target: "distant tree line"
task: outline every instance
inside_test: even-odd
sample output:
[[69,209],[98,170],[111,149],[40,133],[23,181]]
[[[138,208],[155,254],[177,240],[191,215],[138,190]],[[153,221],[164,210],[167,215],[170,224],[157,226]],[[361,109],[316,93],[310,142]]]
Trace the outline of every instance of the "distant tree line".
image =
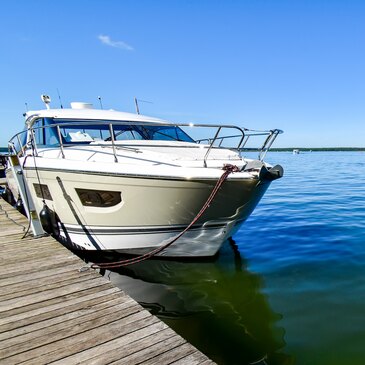
[[365,151],[365,147],[331,147],[311,148],[305,148],[291,147],[289,148],[271,148],[270,151],[279,152],[286,152],[290,151],[291,152],[295,149],[300,151],[301,152],[308,152],[329,151]]

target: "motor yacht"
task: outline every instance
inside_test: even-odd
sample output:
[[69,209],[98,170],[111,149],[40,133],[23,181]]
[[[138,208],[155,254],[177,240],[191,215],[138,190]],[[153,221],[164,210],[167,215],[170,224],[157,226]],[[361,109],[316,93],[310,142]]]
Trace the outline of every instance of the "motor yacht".
[[[159,252],[159,256],[202,257],[215,255],[223,242],[234,234],[255,208],[272,181],[283,176],[283,168],[264,163],[264,157],[281,130],[276,129],[262,132],[245,129],[234,125],[185,123],[177,123],[142,115],[111,110],[95,109],[91,104],[76,102],[71,104],[71,108],[50,109],[50,97],[43,96],[46,109],[25,112],[25,128],[9,141],[10,159],[6,173],[9,187],[15,199],[21,199],[35,235],[50,233],[62,241],[77,248],[89,250],[112,250],[133,254],[143,254],[164,245],[169,246]],[[235,167],[219,188],[214,198],[201,215],[197,217],[224,172],[226,165]],[[252,139],[261,137],[264,141],[257,147],[249,147]],[[167,243],[175,238],[195,219],[195,223],[172,244]],[[258,156],[248,158],[253,153]]]

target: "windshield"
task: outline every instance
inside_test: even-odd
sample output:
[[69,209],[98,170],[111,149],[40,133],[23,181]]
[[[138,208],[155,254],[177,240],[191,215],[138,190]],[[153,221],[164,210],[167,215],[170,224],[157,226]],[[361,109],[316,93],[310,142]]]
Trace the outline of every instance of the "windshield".
[[[82,143],[86,144],[91,142],[108,141],[112,141],[111,130],[115,141],[142,140],[161,140],[166,141],[170,140],[188,142],[195,142],[192,138],[185,133],[181,128],[171,125],[166,126],[156,125],[134,124],[136,122],[122,122],[124,123],[109,121],[92,121],[62,120],[55,120],[52,118],[46,118],[38,120],[34,125],[36,141],[38,145],[42,145],[53,146],[59,144],[57,127],[46,127],[58,123],[63,144],[74,143]],[[112,124],[112,129],[109,128]]]
[[189,136],[180,128],[176,126],[148,126],[144,125],[137,128],[143,133],[144,139],[153,140],[172,140],[190,142],[194,142],[194,140]]

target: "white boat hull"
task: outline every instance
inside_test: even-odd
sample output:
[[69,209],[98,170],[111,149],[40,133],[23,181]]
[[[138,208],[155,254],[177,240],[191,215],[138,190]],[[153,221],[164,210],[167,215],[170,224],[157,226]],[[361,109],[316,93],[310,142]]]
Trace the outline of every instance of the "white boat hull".
[[[67,243],[83,249],[92,250],[113,250],[125,253],[138,254],[145,253],[163,245],[176,237],[193,219],[205,203],[218,179],[178,179],[154,177],[101,175],[96,173],[46,169],[39,168],[37,173],[34,169],[25,169],[25,175],[38,212],[42,209],[44,197],[48,207],[58,215],[61,238]],[[261,182],[256,178],[235,179],[225,182],[212,204],[194,226],[174,243],[159,254],[163,256],[203,257],[215,255],[223,242],[233,234],[250,214],[268,187],[269,182]],[[112,207],[94,207],[84,206],[77,194],[76,189],[112,191],[120,191],[122,197],[120,203]],[[49,189],[49,196],[41,197],[35,188],[39,181]],[[218,170],[217,177],[223,172]]]
[[[41,96],[47,106],[46,110],[26,112],[26,128],[10,140],[9,147],[12,152],[8,177],[10,188],[19,205],[23,204],[35,236],[50,233],[67,243],[86,250],[112,250],[136,254],[145,253],[163,247],[159,255],[192,257],[213,256],[225,240],[233,235],[252,212],[271,182],[283,175],[282,167],[272,168],[263,162],[265,155],[281,130],[252,131],[231,125],[178,124],[137,114],[91,109],[89,104],[77,103],[70,109],[50,109],[49,97]],[[234,171],[220,187],[209,207],[203,213],[199,214],[228,165],[234,167]],[[258,160],[253,160],[242,156],[243,149],[258,152]],[[251,137],[265,139],[259,148],[251,146]],[[186,133],[188,129],[192,132],[192,137]],[[176,238],[173,244],[164,246]],[[186,227],[191,227],[181,236]]]

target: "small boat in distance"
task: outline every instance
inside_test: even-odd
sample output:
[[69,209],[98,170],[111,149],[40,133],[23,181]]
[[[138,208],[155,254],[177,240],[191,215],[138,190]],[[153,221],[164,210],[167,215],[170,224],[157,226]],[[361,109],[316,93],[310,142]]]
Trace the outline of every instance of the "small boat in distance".
[[[283,176],[282,166],[272,166],[264,162],[264,157],[281,130],[276,129],[262,132],[252,131],[232,125],[215,125],[174,123],[142,115],[111,110],[94,109],[90,103],[71,103],[70,109],[51,109],[49,96],[41,96],[47,108],[43,110],[29,111],[25,114],[25,129],[10,140],[9,147],[11,154],[6,172],[9,187],[16,200],[21,199],[35,236],[47,232],[73,247],[89,250],[112,250],[133,254],[143,254],[161,246],[178,236],[196,217],[224,172],[225,165],[234,165],[234,172],[229,174],[209,206],[189,230],[170,246],[158,254],[164,256],[200,257],[215,255],[223,242],[234,234],[251,213],[272,181]],[[260,147],[248,148],[253,137],[265,139]],[[243,151],[258,152],[258,158],[254,159],[242,156]],[[212,135],[205,137],[201,131],[205,131]]]
[[292,153],[293,151],[293,154],[299,154],[300,152],[300,150],[298,149],[293,149]]

